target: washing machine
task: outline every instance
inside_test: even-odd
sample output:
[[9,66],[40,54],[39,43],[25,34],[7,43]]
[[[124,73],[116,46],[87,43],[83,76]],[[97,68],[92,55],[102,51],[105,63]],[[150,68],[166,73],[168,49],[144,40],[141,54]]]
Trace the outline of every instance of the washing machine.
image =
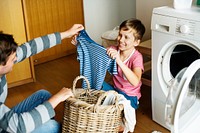
[[168,129],[174,133],[200,133],[200,126],[198,126],[200,122],[200,106],[199,89],[198,80],[200,65],[200,7],[193,6],[189,9],[175,9],[172,7],[166,6],[158,7],[153,9],[151,25],[152,35],[152,117],[154,121]]

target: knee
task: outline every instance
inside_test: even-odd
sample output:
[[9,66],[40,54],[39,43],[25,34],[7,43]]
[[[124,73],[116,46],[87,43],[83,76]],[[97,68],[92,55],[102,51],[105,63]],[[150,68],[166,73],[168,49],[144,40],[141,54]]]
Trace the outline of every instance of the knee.
[[54,133],[60,133],[61,131],[61,124],[54,120],[50,120],[49,123],[51,124],[48,125],[49,129],[49,133],[51,132]]
[[50,133],[60,133],[61,131],[61,124],[54,120],[50,120],[48,121],[33,131],[32,133],[45,133],[43,132]]
[[42,89],[43,90],[39,90],[38,93],[42,96],[47,98],[47,99],[51,97],[52,96],[50,92],[46,90]]

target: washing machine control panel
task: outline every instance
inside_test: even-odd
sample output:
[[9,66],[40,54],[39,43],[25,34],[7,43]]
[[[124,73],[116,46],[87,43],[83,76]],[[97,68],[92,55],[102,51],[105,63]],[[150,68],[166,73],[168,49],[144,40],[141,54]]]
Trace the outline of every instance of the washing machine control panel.
[[181,25],[180,28],[180,33],[187,34],[191,33],[190,32],[190,29],[188,25]]
[[190,39],[199,39],[200,37],[200,22],[190,20],[182,19],[178,18],[177,21],[176,26],[176,30],[175,34],[178,36],[179,36]]

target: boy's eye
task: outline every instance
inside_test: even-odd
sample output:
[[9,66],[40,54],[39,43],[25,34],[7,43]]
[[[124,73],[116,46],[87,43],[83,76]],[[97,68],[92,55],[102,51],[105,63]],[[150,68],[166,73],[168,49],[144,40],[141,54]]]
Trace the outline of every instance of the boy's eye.
[[125,36],[125,39],[129,39],[129,37],[127,36]]

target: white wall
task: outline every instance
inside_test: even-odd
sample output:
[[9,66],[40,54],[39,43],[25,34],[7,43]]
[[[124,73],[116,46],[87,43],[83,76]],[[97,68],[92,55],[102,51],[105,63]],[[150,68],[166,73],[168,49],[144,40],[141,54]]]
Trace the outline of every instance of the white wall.
[[136,17],[135,12],[135,0],[83,0],[84,8],[84,9],[85,29],[91,38],[98,43],[102,43],[101,36],[105,31],[111,30],[116,26],[117,26],[125,19],[133,17]]
[[125,20],[131,18],[136,18],[136,1],[134,0],[119,0],[119,22],[120,22],[119,24]]
[[[146,32],[144,36],[143,41],[151,38],[151,31],[150,27],[151,23],[151,17],[153,8],[156,7],[168,5],[173,5],[173,0],[83,0],[84,8],[84,12],[85,26],[86,30],[91,38],[98,43],[102,43],[101,36],[105,31],[112,30],[112,29],[123,21],[129,18],[137,18],[141,20],[144,24],[146,28]],[[196,3],[196,0],[193,0],[193,4]]]
[[136,0],[136,18],[140,19],[143,23],[145,26],[146,30],[145,34],[143,38],[143,41],[151,38],[151,31],[150,27],[151,25],[151,21],[152,11],[154,7],[164,6],[167,5],[171,5],[172,7],[173,1],[174,0]]
[[[146,31],[144,36],[143,41],[151,38],[151,30],[150,28],[151,24],[151,20],[152,12],[154,7],[165,6],[173,6],[173,0],[136,0],[136,18],[140,19],[142,21],[146,28]],[[193,0],[193,4],[196,4],[196,0]]]

